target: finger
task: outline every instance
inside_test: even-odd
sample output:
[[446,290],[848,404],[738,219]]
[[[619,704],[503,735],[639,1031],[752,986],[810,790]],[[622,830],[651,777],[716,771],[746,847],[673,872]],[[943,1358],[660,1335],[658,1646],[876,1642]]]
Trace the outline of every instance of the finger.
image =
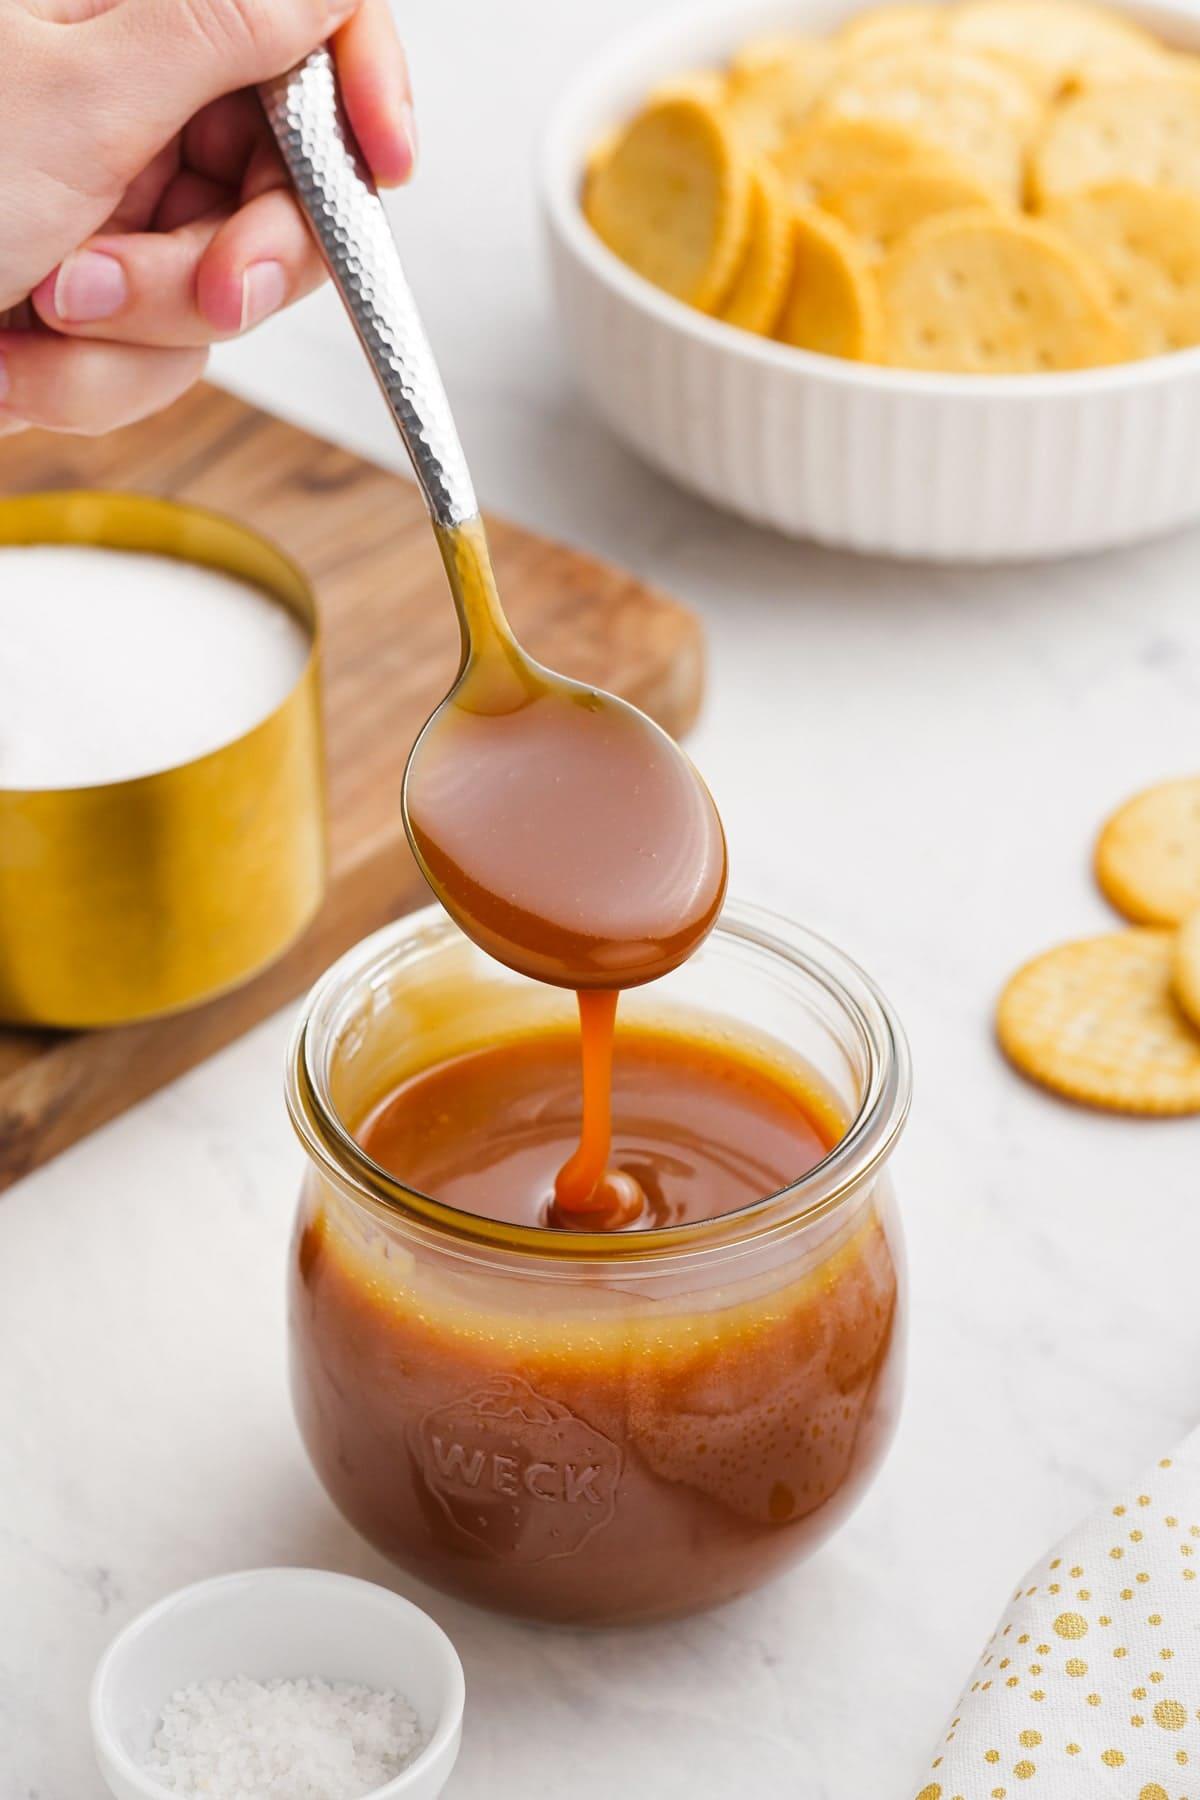
[[180,146],[177,137],[162,149],[135,177],[125,190],[111,216],[105,223],[105,230],[142,230],[154,219],[160,200],[179,171]]
[[76,342],[43,332],[0,333],[0,429],[17,424],[38,426],[57,431],[96,435],[132,422],[170,404],[200,377],[206,361],[205,351],[136,348],[124,345]]
[[324,266],[315,242],[289,192],[277,189],[262,193],[242,207],[219,230],[201,258],[196,280],[197,306],[214,331],[223,334],[247,330],[272,313],[315,289],[324,277]]
[[244,172],[241,184],[240,197],[243,204],[258,197],[261,193],[280,188],[290,188],[289,178],[274,138],[270,137],[256,148]]
[[[356,135],[378,181],[393,186],[409,178],[415,157],[415,135],[407,64],[386,0],[366,0],[336,35],[334,42],[341,87]],[[246,90],[224,96],[201,109],[183,132],[183,159],[188,168],[235,187],[248,163],[259,155],[264,141],[274,145],[256,94]]]
[[88,130],[109,173],[128,178],[200,109],[219,97],[281,73],[331,36],[354,12],[357,0],[125,0],[72,27],[63,47],[72,61],[72,89],[81,92]]
[[386,0],[363,0],[363,4],[337,33],[334,45],[341,88],[355,136],[379,184],[386,186],[400,185],[410,179],[416,161],[417,145],[410,81],[406,59]]
[[182,147],[184,164],[198,173],[236,189],[246,166],[257,147],[270,136],[260,101],[254,92],[243,91],[223,97],[200,110],[184,129]]
[[231,201],[229,190],[222,184],[190,171],[183,171],[173,181],[163,195],[153,220],[154,229],[159,233],[172,232],[205,217],[229,208]]
[[323,266],[313,240],[289,194],[278,189],[233,212],[219,209],[172,231],[93,239],[36,288],[32,298],[40,320],[66,336],[169,348],[201,347],[239,333],[313,289],[322,278]]
[[97,237],[72,254],[33,291],[32,300],[40,321],[66,336],[172,348],[199,347],[208,344],[215,335],[196,307],[196,274],[201,258],[227,215],[209,214],[173,231]]

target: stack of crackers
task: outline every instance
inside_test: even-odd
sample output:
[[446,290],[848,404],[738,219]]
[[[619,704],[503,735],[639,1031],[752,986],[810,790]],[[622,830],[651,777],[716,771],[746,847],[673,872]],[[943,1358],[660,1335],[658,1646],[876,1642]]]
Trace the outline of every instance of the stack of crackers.
[[1154,1115],[1200,1113],[1200,776],[1155,786],[1126,803],[1104,826],[1096,846],[1096,876],[1107,898],[1137,927],[1057,947],[1027,964],[1011,979],[1000,1000],[996,1024],[1001,1045],[1018,1069],[1043,1085],[1076,1100],[1111,1110]]
[[961,5],[890,5],[861,13],[830,38],[785,37],[747,43],[725,70],[696,70],[656,89],[636,118],[594,148],[582,202],[596,233],[628,264],[678,298],[727,322],[811,351],[905,367],[996,374],[1081,368],[1160,354],[1200,342],[1200,59],[1173,51],[1129,19],[1075,0],[965,0]]

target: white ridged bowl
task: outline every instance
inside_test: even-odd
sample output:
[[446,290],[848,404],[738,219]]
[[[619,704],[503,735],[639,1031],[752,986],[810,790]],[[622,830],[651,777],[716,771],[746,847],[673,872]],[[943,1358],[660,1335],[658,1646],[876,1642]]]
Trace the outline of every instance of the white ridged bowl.
[[[788,29],[822,32],[861,9],[859,0],[722,0],[721,6],[659,20],[590,65],[559,99],[542,146],[542,192],[556,298],[567,343],[584,390],[615,432],[656,467],[716,504],[784,532],[863,552],[942,560],[989,561],[1057,556],[1114,546],[1164,533],[1200,515],[1200,348],[1101,370],[1030,376],[976,377],[890,370],[792,349],[722,324],[672,299],[628,268],[594,235],[579,207],[585,154],[604,130],[636,107],[655,80],[720,60],[747,38]],[[1129,15],[1181,47],[1200,49],[1200,15],[1181,3],[1129,6]]]

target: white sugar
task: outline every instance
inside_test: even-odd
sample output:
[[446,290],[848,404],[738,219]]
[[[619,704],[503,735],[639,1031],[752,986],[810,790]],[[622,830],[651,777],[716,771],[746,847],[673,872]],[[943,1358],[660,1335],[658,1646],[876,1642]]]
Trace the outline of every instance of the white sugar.
[[0,547],[0,787],[67,787],[123,780],[169,768],[227,744],[268,717],[294,687],[309,655],[308,635],[292,614],[257,590],[221,573],[163,556],[70,546]]
[[409,1703],[397,1693],[317,1679],[259,1681],[238,1677],[193,1685],[174,1694],[165,1706],[143,1769],[171,1793],[202,1800],[362,1800],[398,1775],[422,1745],[419,1722]]

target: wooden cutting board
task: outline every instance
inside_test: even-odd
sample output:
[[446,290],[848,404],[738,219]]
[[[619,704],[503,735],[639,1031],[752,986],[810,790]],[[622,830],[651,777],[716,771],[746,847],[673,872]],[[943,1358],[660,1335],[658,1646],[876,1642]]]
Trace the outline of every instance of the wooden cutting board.
[[[232,1040],[301,992],[346,946],[422,900],[427,891],[407,849],[399,812],[402,770],[415,733],[454,678],[458,637],[439,559],[415,486],[212,388],[200,388],[161,417],[94,441],[31,433],[0,441],[0,493],[75,486],[133,488],[229,511],[275,540],[305,568],[316,586],[322,613],[331,842],[330,887],[324,908],[307,935],[278,963],[236,993],[177,1017],[101,1033],[0,1032],[0,1190]],[[555,668],[628,697],[676,735],[694,722],[703,686],[703,644],[699,624],[685,609],[622,572],[501,520],[489,521],[501,590],[515,630],[537,657]]]

